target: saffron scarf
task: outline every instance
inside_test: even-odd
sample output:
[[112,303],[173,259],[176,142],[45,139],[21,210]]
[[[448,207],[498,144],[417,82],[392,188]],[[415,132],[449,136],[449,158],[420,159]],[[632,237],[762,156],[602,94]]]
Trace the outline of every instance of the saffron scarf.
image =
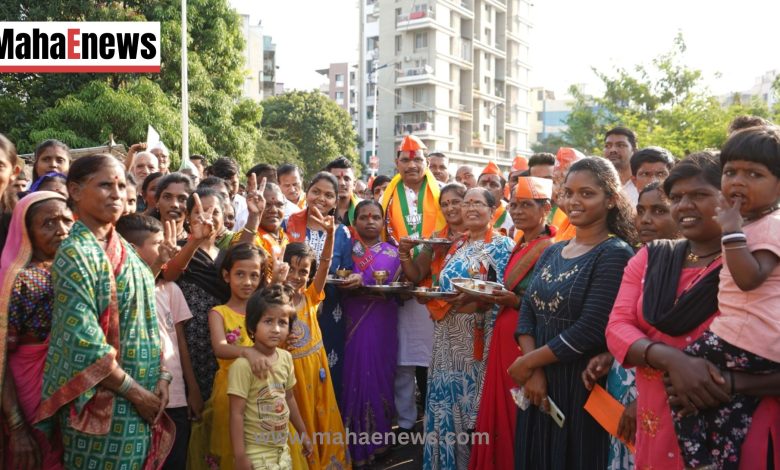
[[557,234],[555,237],[555,242],[570,240],[576,235],[576,227],[571,224],[566,213],[558,206],[552,218],[552,225],[557,228]]
[[508,213],[507,212],[505,203],[500,200],[499,205],[494,214],[492,221],[492,227],[498,230],[502,227],[506,219]]
[[[430,281],[430,286],[439,287],[439,276],[444,266],[445,255],[443,256],[442,251],[438,252],[432,249],[431,270],[431,277],[420,283],[422,287]],[[430,313],[431,318],[435,321],[440,321],[445,317],[451,306],[448,302],[441,299],[431,299],[426,305]],[[455,237],[450,233],[450,229],[447,224],[442,230],[433,234],[433,238],[448,238],[454,241]]]
[[557,232],[555,226],[547,226],[545,231],[537,238],[526,243],[517,243],[510,258],[510,266],[513,260],[518,260],[510,267],[508,267],[505,276],[505,289],[513,291],[533,269],[538,259],[546,248],[553,244],[553,239]]
[[297,213],[290,215],[287,220],[286,229],[286,234],[290,242],[298,242],[305,243],[306,239],[306,235],[308,214],[308,208]]
[[[440,231],[446,223],[438,203],[440,193],[438,184],[430,170],[425,169],[424,186],[421,186],[418,196],[418,216],[422,216],[422,224],[415,224],[416,230],[411,234],[405,218],[401,198],[406,203],[402,179],[400,174],[395,175],[384,192],[382,198],[381,203],[385,216],[385,229],[384,240],[392,239],[397,243],[402,237],[423,238],[428,238],[436,231]],[[423,213],[419,212],[420,207]]]
[[[17,275],[31,261],[33,252],[32,242],[27,231],[26,222],[27,213],[30,207],[36,203],[52,199],[56,199],[66,202],[65,197],[56,192],[46,191],[37,191],[29,194],[17,202],[11,217],[7,239],[0,260],[0,327],[0,390],[2,390],[4,375],[2,371],[6,370],[8,327],[8,309]],[[2,397],[0,393],[0,403],[2,403]]]

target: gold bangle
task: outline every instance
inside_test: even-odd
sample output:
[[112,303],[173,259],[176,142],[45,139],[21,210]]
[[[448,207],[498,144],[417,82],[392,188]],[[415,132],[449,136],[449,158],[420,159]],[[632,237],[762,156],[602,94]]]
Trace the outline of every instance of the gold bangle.
[[7,424],[10,431],[13,431],[23,427],[24,423],[25,423],[24,418],[21,412],[17,406],[11,410],[7,419]]

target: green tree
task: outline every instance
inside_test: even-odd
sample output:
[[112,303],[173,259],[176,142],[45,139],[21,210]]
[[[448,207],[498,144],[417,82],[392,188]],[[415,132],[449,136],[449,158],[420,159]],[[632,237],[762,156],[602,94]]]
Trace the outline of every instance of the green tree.
[[631,128],[637,133],[640,147],[651,145],[663,146],[679,157],[704,148],[719,148],[725,140],[728,124],[736,115],[747,114],[777,118],[778,112],[772,113],[765,104],[758,101],[744,104],[737,101],[725,109],[719,101],[704,85],[701,71],[689,68],[683,62],[686,46],[682,35],[677,35],[671,50],[655,58],[649,66],[637,65],[630,71],[620,67],[609,74],[593,69],[605,89],[603,96],[587,98],[576,88],[571,88],[570,93],[576,100],[567,122],[568,128],[562,135],[564,142],[583,151],[600,153],[604,134],[610,127],[621,125]]
[[356,174],[360,171],[358,157],[356,150],[357,136],[347,112],[319,92],[313,91],[295,91],[263,100],[263,128],[269,131],[269,135],[289,141],[297,150],[304,163],[307,175],[313,175],[335,157],[343,155],[350,159],[356,167]]
[[[245,169],[252,164],[260,131],[262,108],[258,103],[239,97],[244,77],[243,40],[240,28],[240,19],[227,0],[189,0],[188,5],[188,56],[191,134],[191,152],[208,150],[207,155],[233,155]],[[141,102],[141,109],[134,109],[130,116],[138,120],[138,126],[155,125],[172,151],[178,154],[181,141],[179,128],[180,92],[180,43],[181,37],[180,0],[125,0],[121,2],[101,2],[94,0],[22,0],[0,4],[0,17],[9,20],[157,21],[161,22],[161,73],[145,75],[167,98],[166,106],[171,106],[176,113],[169,116],[168,126],[140,120],[149,114],[142,108],[157,105],[157,101]],[[51,136],[67,134],[68,128],[52,128],[49,123],[37,122],[40,116],[73,94],[78,94],[86,87],[92,87],[95,82],[103,84],[116,92],[132,89],[145,76],[125,74],[1,74],[0,79],[0,117],[5,126],[4,132],[17,142],[22,152],[30,152],[35,142],[30,136],[39,136],[44,129],[52,132]],[[139,137],[114,131],[116,138],[128,142],[137,141]],[[91,140],[95,138],[76,134],[74,140],[65,140],[70,146],[78,146],[79,139]],[[101,127],[122,127],[121,122],[104,122]]]

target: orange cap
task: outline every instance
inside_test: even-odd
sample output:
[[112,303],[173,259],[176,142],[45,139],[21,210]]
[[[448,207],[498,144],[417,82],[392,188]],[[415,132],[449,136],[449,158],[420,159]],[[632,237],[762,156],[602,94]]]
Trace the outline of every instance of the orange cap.
[[552,189],[553,183],[551,179],[535,177],[519,177],[517,184],[515,187],[515,198],[520,199],[551,199],[552,195]]
[[561,147],[558,151],[556,157],[556,162],[555,167],[560,169],[566,170],[575,162],[581,159],[587,158],[586,156],[577,150],[573,148]]
[[513,162],[510,173],[511,172],[524,171],[528,169],[528,163],[526,159],[524,157],[520,156],[516,156]]
[[490,161],[486,167],[485,167],[480,175],[491,174],[502,176],[502,173],[500,169],[495,162],[491,161]]
[[424,143],[417,137],[413,135],[406,135],[403,139],[401,144],[399,150],[403,152],[415,152],[419,150],[423,150],[427,149]]

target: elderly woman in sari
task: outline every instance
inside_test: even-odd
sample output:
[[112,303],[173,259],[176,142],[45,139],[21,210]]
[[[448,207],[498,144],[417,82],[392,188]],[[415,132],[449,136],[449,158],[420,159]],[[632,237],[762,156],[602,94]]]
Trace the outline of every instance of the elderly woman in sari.
[[170,448],[173,436],[172,424],[164,413],[171,375],[161,368],[161,351],[155,305],[154,282],[150,269],[113,229],[124,209],[126,194],[125,172],[121,164],[110,155],[92,155],[76,160],[68,175],[68,192],[80,216],[54,258],[52,276],[55,297],[49,349],[44,370],[42,396],[37,418],[42,421],[57,421],[62,434],[65,468],[141,468],[144,464],[154,467],[159,466]]
[[521,354],[513,335],[518,319],[518,311],[523,295],[533,276],[535,264],[544,250],[551,245],[556,234],[556,228],[545,223],[551,209],[552,180],[534,177],[519,177],[508,210],[517,230],[521,233],[521,237],[511,254],[504,277],[505,290],[500,295],[483,297],[482,301],[498,304],[501,309],[494,324],[483,391],[476,423],[476,433],[488,433],[492,438],[487,442],[475,442],[470,456],[469,469],[493,469],[514,461],[514,441],[517,411],[510,394],[514,384],[506,371]]
[[[452,436],[463,435],[475,427],[478,406],[485,374],[485,360],[498,306],[481,303],[477,298],[463,294],[452,300],[450,309],[434,326],[434,340],[426,403],[425,432],[437,438],[426,439],[424,450],[424,469],[464,469],[468,467],[470,448],[466,445],[460,445],[453,442]],[[440,277],[440,286],[443,291],[454,291],[453,279],[476,276],[486,281],[503,282],[505,270],[514,245],[511,239],[492,229],[491,222],[498,203],[490,192],[483,188],[473,188],[467,192],[461,206],[466,232],[452,244],[446,255]]]
[[[413,238],[402,237],[399,244],[399,253],[402,267],[407,280],[415,284],[427,283],[428,279],[433,287],[439,287],[439,278],[447,252],[448,247],[434,247],[426,244],[419,249],[419,253],[416,257],[412,257],[412,251],[420,242]],[[444,186],[440,191],[439,204],[446,223],[445,227],[432,234],[431,238],[445,238],[453,241],[461,237],[465,229],[461,206],[467,190],[465,186],[459,183],[452,183]],[[450,308],[449,302],[438,299],[433,300],[420,298],[420,302],[425,303],[432,317],[435,321],[441,320]],[[421,392],[426,388],[421,387]]]
[[51,469],[62,468],[62,445],[55,440],[50,441],[40,432],[31,427],[40,403],[41,383],[51,327],[54,294],[51,279],[51,264],[57,249],[66,236],[74,222],[71,212],[67,207],[65,197],[53,192],[40,191],[22,198],[14,208],[8,241],[2,255],[2,281],[0,295],[0,370],[6,370],[0,377],[3,387],[2,408],[8,431],[4,468],[24,468],[41,467]]

